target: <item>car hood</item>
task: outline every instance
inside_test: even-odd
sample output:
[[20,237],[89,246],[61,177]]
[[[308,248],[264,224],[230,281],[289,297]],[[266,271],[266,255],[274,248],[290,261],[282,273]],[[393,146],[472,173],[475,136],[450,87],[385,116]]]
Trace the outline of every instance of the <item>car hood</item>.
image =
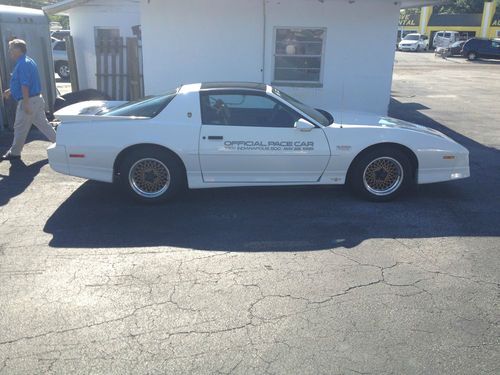
[[361,126],[366,127],[404,130],[442,137],[442,138],[451,139],[442,133],[434,129],[402,120],[397,119],[385,116],[381,116],[373,114],[358,112],[345,112],[341,117],[340,115],[341,122],[344,127],[354,126],[357,127]]
[[399,43],[405,45],[412,45],[418,43],[418,41],[416,40],[403,40]]

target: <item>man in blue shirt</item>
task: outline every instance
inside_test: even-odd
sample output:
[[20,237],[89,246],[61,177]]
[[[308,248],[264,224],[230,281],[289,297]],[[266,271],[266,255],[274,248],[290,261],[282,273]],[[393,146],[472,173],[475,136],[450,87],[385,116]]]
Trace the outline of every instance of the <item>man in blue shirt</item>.
[[11,148],[6,154],[1,157],[1,160],[14,160],[19,159],[26,140],[27,136],[32,124],[36,126],[51,142],[55,142],[56,138],[56,134],[53,128],[48,121],[45,114],[45,103],[41,93],[41,86],[39,73],[35,61],[26,55],[27,51],[27,47],[24,41],[16,38],[9,43],[9,53],[12,60],[16,62],[10,83],[10,89],[4,92],[4,98],[12,97],[18,102],[16,112],[16,116],[14,126],[14,140]]

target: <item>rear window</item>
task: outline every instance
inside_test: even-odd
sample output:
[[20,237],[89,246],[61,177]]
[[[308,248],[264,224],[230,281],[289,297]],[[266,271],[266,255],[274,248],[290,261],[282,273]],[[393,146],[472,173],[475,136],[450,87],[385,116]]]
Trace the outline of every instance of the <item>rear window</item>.
[[113,109],[108,112],[102,114],[102,116],[118,116],[131,117],[154,118],[167,107],[170,102],[175,98],[178,92],[178,89],[175,90],[160,96],[149,97],[136,102],[130,102],[128,103]]

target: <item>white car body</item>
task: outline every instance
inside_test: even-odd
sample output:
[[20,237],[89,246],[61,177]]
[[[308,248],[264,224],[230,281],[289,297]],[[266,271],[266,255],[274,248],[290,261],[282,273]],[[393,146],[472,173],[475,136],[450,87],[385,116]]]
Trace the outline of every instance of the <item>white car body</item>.
[[440,31],[435,34],[433,41],[433,44],[434,48],[448,48],[454,43],[460,41],[460,33],[455,31]]
[[175,153],[181,160],[185,168],[188,186],[193,189],[222,187],[288,185],[321,185],[344,184],[349,168],[358,154],[375,145],[392,144],[402,148],[412,155],[418,164],[416,179],[419,184],[447,181],[469,177],[469,151],[445,135],[435,130],[395,119],[364,113],[343,113],[330,125],[324,126],[277,95],[272,87],[263,85],[261,90],[245,88],[238,91],[269,97],[275,102],[284,104],[298,113],[302,118],[292,127],[231,126],[203,124],[200,103],[201,84],[182,86],[168,106],[154,118],[91,116],[78,115],[73,118],[66,112],[57,133],[57,142],[48,149],[49,164],[54,170],[63,174],[112,183],[116,176],[116,162],[120,154],[137,145],[156,145]]
[[402,51],[413,51],[411,52],[427,50],[429,46],[429,41],[427,36],[421,34],[413,33],[405,36],[398,45],[398,49]]

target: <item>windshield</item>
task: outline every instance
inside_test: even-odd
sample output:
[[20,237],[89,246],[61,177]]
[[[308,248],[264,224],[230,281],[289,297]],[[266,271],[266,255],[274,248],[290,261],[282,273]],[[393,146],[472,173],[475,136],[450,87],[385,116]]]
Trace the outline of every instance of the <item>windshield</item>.
[[313,119],[322,125],[326,126],[330,125],[330,121],[322,114],[318,111],[292,97],[281,91],[273,87],[273,93],[281,98],[290,104],[306,114]]
[[120,116],[131,117],[154,118],[174,99],[178,91],[177,89],[160,96],[149,97],[139,101],[131,102],[122,105],[102,114],[102,116]]
[[410,34],[406,36],[405,35],[404,40],[408,40],[417,41],[420,39],[420,36],[415,34]]

